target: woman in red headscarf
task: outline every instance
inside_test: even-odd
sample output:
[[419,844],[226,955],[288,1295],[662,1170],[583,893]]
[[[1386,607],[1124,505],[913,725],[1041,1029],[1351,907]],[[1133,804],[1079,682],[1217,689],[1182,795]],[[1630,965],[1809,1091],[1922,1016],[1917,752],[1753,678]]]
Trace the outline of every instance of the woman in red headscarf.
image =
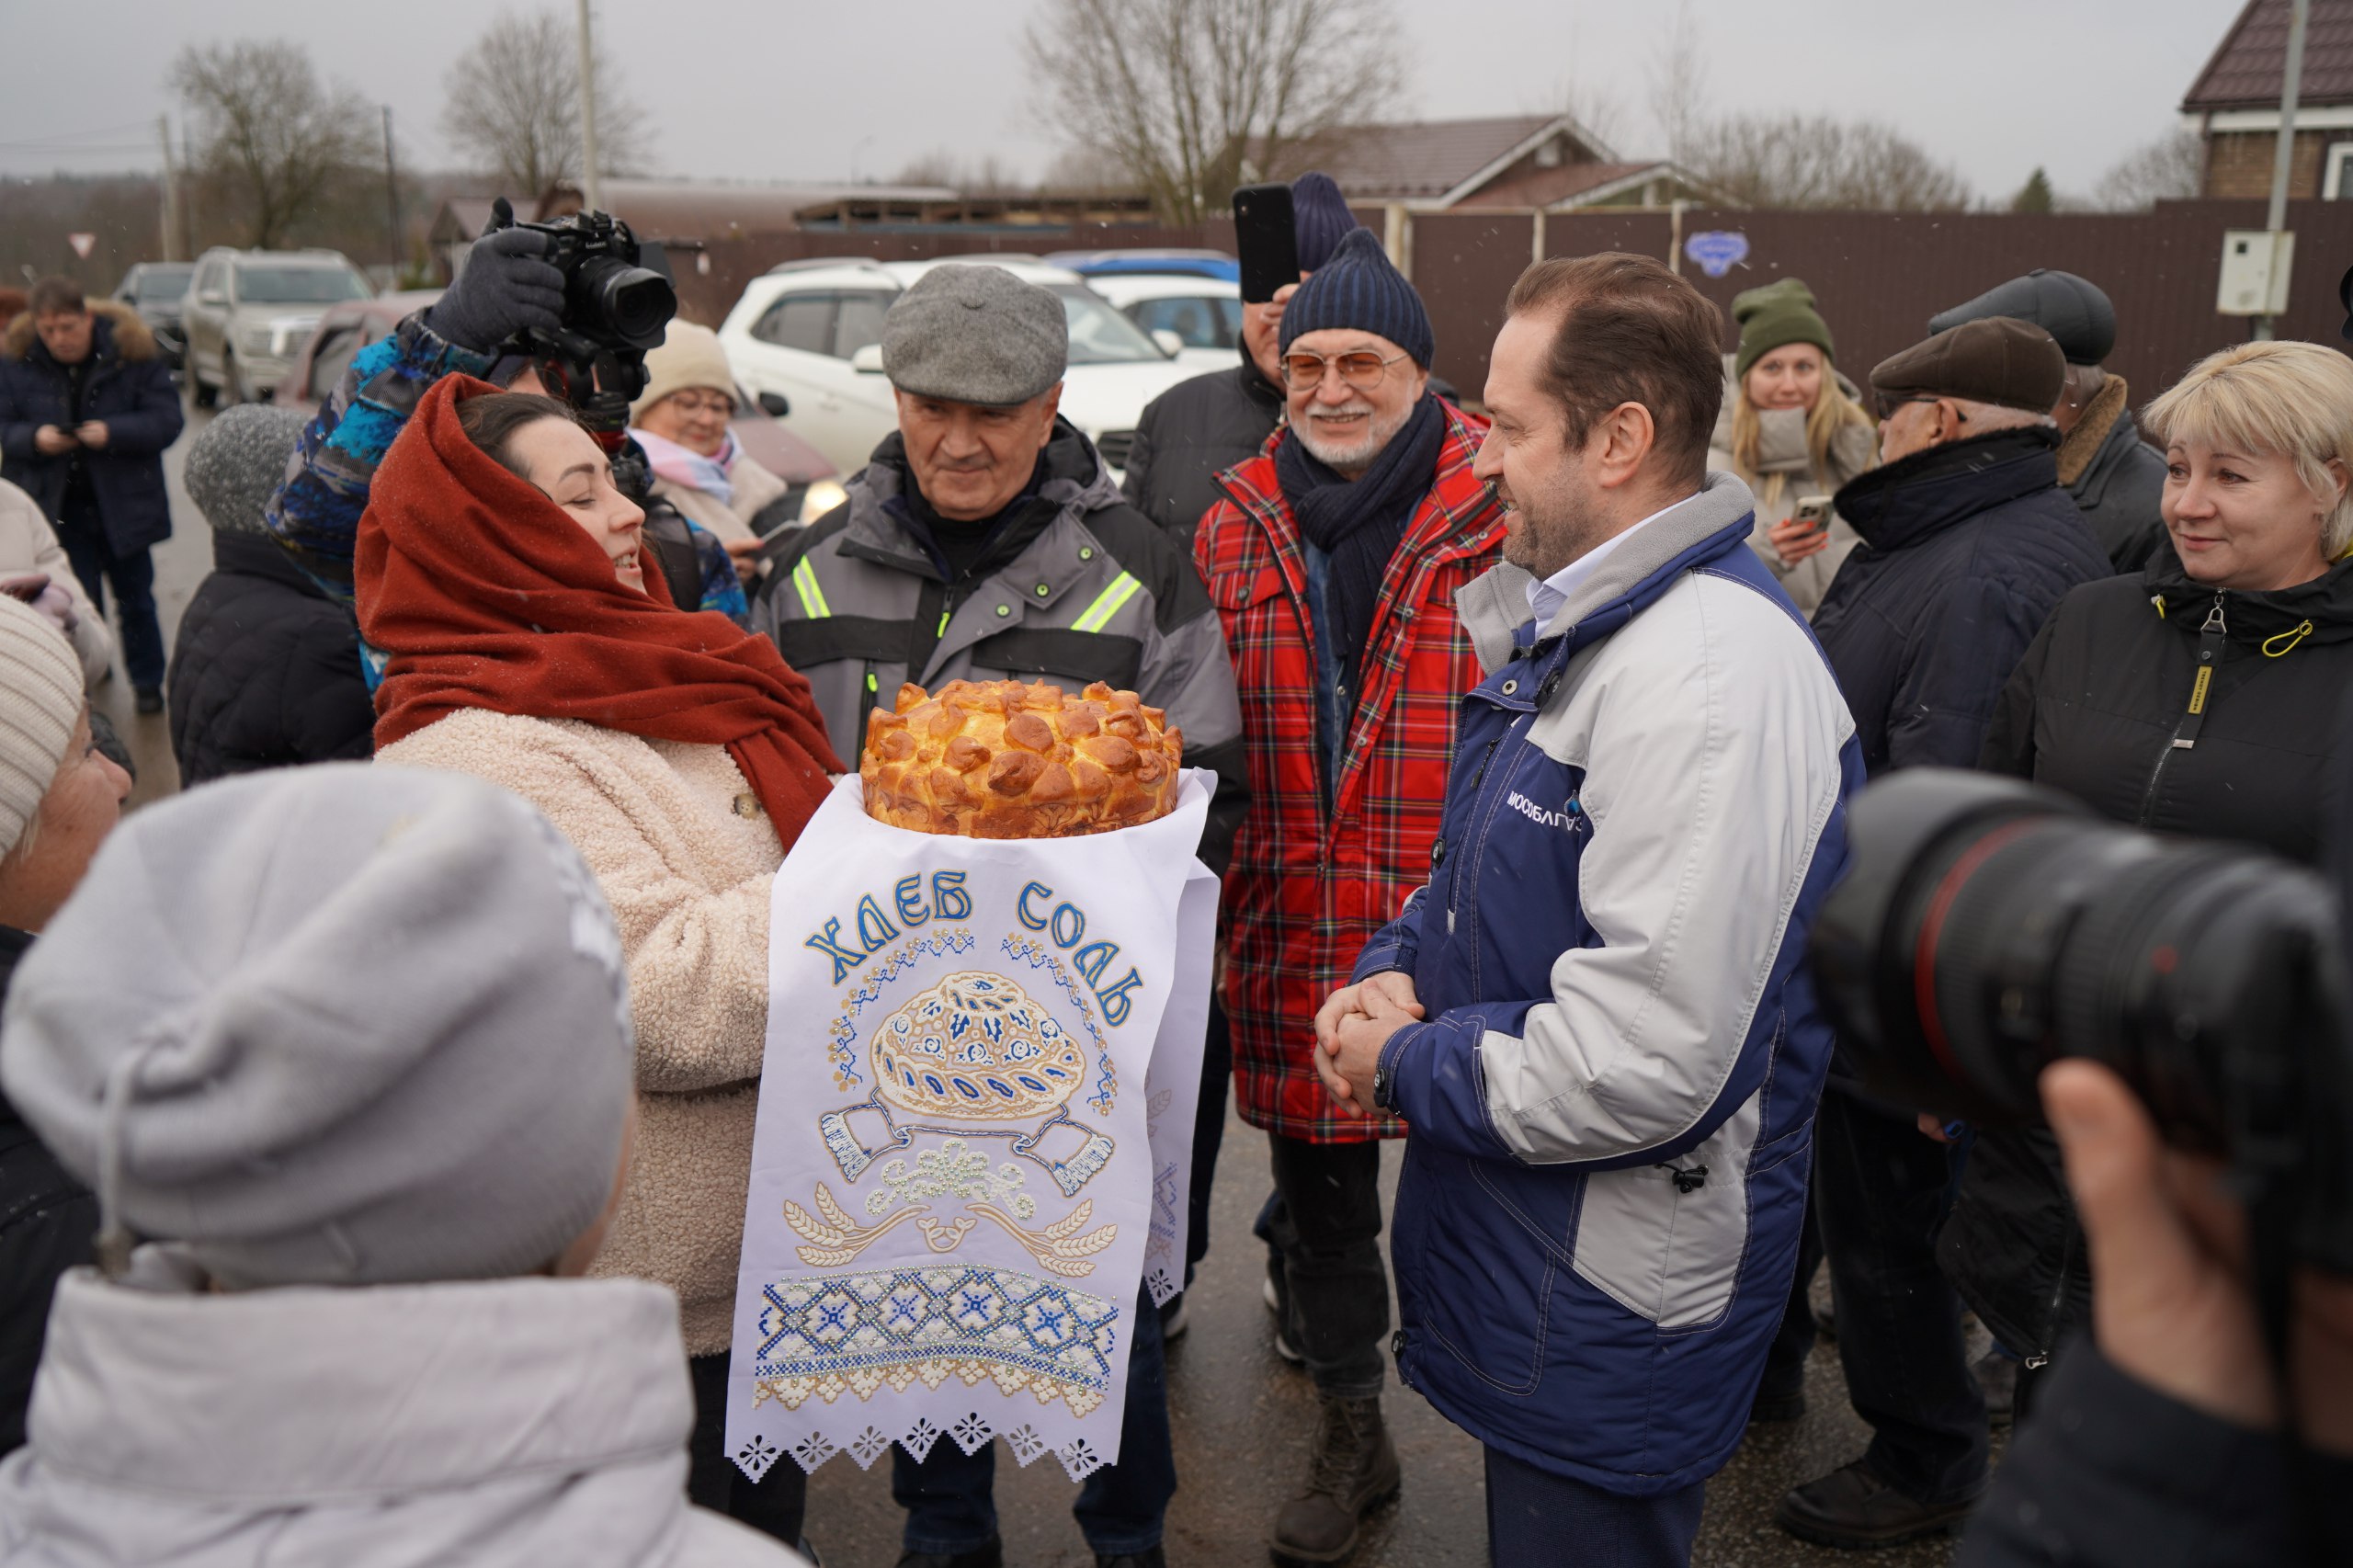
[[624,1197],[596,1271],[659,1280],[677,1292],[698,1398],[690,1494],[790,1542],[798,1537],[803,1481],[798,1465],[777,1464],[756,1488],[733,1470],[722,1445],[725,1371],[765,1031],[770,889],[784,855],[844,766],[829,744],[807,686],[769,643],[719,615],[676,609],[640,538],[644,514],[615,488],[608,457],[561,403],[451,376],[430,390],[375,476],[357,541],[356,603],[363,636],[388,659],[377,698],[377,760],[463,771],[512,790],[538,805],[587,860],[619,921],[638,1049],[639,1130]]

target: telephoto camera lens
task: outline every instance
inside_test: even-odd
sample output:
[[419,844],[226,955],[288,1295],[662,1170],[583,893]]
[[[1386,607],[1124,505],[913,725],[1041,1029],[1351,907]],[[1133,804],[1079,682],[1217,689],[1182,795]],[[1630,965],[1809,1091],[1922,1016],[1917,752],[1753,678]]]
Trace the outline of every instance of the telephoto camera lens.
[[2063,1054],[2100,1059],[2143,1096],[2170,1143],[2221,1154],[2241,1150],[2247,1137],[2294,1137],[2309,1094],[2336,1097],[2346,1082],[2334,894],[2317,875],[2244,847],[2156,836],[2105,823],[2063,796],[2013,780],[1956,770],[1917,768],[1877,783],[1860,797],[1848,817],[1853,860],[1816,923],[1810,960],[1843,1045],[1876,1091],[1914,1108],[1989,1123],[2040,1120],[2039,1071]]

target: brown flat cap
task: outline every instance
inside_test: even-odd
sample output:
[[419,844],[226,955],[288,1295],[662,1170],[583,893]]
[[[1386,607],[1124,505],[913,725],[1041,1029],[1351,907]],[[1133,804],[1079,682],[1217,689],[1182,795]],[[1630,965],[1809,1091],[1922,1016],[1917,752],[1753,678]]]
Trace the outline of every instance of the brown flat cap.
[[1927,396],[1955,398],[2040,414],[2049,414],[2061,395],[2065,376],[2066,359],[2057,341],[2042,327],[2016,318],[1995,316],[1963,323],[1880,362],[1869,377],[1874,392],[1888,397]]

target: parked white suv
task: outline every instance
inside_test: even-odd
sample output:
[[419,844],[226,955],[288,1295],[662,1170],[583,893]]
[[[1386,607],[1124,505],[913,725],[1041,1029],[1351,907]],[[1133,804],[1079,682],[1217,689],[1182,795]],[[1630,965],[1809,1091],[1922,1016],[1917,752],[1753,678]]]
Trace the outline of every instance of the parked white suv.
[[879,357],[883,315],[896,296],[934,266],[964,262],[999,266],[1061,296],[1070,323],[1070,358],[1060,413],[1095,442],[1117,481],[1143,405],[1170,387],[1201,373],[1202,367],[1176,359],[1173,336],[1165,345],[1120,314],[1074,273],[1030,259],[978,255],[929,261],[879,263],[863,259],[817,259],[783,265],[750,283],[718,334],[738,380],[796,434],[815,446],[847,475],[863,470],[878,442],[896,428],[895,404]]
[[273,252],[215,247],[199,257],[182,306],[186,376],[200,406],[211,406],[224,396],[229,403],[267,401],[332,303],[372,298],[374,290],[363,274],[338,252],[324,250]]

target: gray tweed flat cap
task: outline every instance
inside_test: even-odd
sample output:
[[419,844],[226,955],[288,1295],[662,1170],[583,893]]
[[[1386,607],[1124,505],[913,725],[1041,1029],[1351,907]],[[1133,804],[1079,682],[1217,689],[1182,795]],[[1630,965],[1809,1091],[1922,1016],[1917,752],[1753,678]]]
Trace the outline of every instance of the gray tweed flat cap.
[[1023,281],[1000,267],[958,264],[936,267],[926,273],[892,304],[885,318],[881,344],[886,374],[897,388],[921,397],[994,406],[1012,406],[1039,397],[1063,378],[1068,358],[1068,324],[1061,300],[1049,290]]
[[183,479],[189,495],[215,531],[267,536],[264,506],[287,475],[289,462],[310,416],[298,409],[243,403],[219,413],[188,445]]

